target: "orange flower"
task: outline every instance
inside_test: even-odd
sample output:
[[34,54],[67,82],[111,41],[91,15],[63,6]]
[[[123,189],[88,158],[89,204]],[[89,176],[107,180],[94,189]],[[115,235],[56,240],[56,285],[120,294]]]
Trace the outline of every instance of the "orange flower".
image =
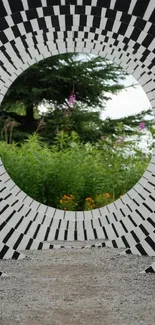
[[62,199],[61,198],[60,203],[62,203]]
[[110,194],[109,193],[105,193],[105,196],[109,198],[110,198]]

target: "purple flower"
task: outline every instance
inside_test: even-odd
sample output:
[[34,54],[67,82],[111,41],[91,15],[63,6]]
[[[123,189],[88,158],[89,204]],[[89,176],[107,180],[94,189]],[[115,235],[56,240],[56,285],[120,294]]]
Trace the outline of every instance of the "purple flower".
[[75,101],[76,97],[74,93],[69,97],[69,105],[73,105]]
[[146,123],[142,122],[139,124],[139,127],[142,131],[145,127],[145,124]]

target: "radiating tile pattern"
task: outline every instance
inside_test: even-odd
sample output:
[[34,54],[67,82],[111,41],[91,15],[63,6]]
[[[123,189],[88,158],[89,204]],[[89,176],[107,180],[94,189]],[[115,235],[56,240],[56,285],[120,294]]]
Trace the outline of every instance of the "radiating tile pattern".
[[[0,0],[0,102],[15,79],[27,68],[37,62],[52,55],[68,52],[77,52],[92,53],[105,57],[119,64],[137,79],[147,94],[154,113],[155,111],[155,0],[149,0],[32,0]],[[25,258],[19,251],[31,249],[47,249],[64,247],[59,245],[53,245],[52,241],[60,240],[71,241],[81,241],[99,239],[104,241],[94,246],[105,246],[125,249],[125,253],[155,256],[155,152],[147,169],[143,176],[131,190],[120,199],[105,207],[91,211],[67,212],[45,206],[26,195],[12,180],[7,173],[1,161],[0,164],[0,258]],[[145,271],[148,272],[155,272],[155,263]]]

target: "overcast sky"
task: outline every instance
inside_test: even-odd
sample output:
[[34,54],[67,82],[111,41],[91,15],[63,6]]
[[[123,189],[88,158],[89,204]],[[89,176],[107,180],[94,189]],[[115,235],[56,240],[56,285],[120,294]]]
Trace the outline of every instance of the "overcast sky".
[[[132,87],[125,90],[122,90],[119,94],[115,95],[109,95],[112,99],[107,102],[105,109],[101,114],[101,118],[104,119],[108,117],[116,119],[119,118],[135,114],[145,110],[147,111],[151,106],[149,101],[144,91],[140,85],[139,84],[134,88]],[[126,78],[126,80],[122,82],[127,86],[138,83],[137,82],[131,75]],[[39,109],[43,112],[47,110],[47,108],[43,105],[42,104]]]
[[[101,116],[104,120],[107,117],[114,118],[118,118],[135,114],[145,110],[147,110],[152,107],[151,106],[149,101],[145,93],[140,85],[136,86],[136,88],[127,88],[127,90],[123,90],[117,95],[112,95],[111,98],[113,99],[108,101],[105,109]],[[131,76],[130,76],[126,78],[125,83],[126,86],[130,85],[134,83],[137,83],[135,79]]]

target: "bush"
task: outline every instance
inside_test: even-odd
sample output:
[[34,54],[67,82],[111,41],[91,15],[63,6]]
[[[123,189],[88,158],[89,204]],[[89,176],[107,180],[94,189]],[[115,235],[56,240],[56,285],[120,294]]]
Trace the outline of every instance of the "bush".
[[[62,131],[57,137],[53,146],[49,147],[41,142],[39,137],[35,134],[19,146],[14,143],[9,145],[4,142],[0,142],[0,154],[8,172],[18,186],[30,196],[36,200],[53,207],[69,210],[86,210],[102,206],[111,202],[118,198],[132,188],[142,175],[148,164],[150,158],[146,156],[137,150],[136,155],[129,155],[124,154],[124,148],[111,146],[109,141],[99,141],[97,145],[85,144],[80,143],[78,136],[73,131],[69,136]],[[131,149],[131,144],[126,144],[125,150]]]

